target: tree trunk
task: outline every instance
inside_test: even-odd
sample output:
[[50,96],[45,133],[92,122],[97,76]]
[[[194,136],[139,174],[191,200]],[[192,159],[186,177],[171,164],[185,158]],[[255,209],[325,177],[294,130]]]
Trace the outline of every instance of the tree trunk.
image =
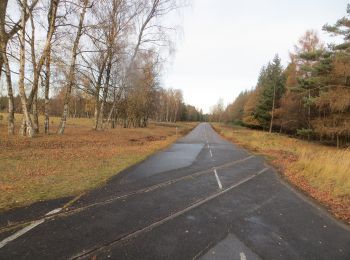
[[[56,28],[55,23],[57,13],[58,5],[60,0],[52,0],[50,3],[50,8],[48,16],[49,29],[47,33],[47,36],[43,52],[37,64],[36,61],[35,52],[34,43],[35,45],[34,33],[35,29],[32,14],[33,5],[37,3],[37,0],[33,3],[31,8],[27,8],[28,14],[26,13],[24,19],[22,16],[21,20],[25,22],[29,17],[31,18],[32,28],[32,38],[31,45],[32,61],[34,70],[34,74],[32,88],[31,92],[27,101],[26,102],[27,106],[26,111],[33,111],[34,121],[34,129],[35,133],[39,132],[39,126],[37,104],[37,96],[40,76],[42,67],[46,61],[47,57],[50,53],[52,36]],[[24,116],[20,132],[23,136],[27,130],[31,131],[29,129]]]
[[6,12],[8,0],[2,0],[0,4],[0,53],[1,51],[0,58],[0,80],[1,78],[3,65],[5,68],[5,74],[7,86],[8,98],[8,134],[12,135],[13,133],[14,135],[14,104],[13,89],[9,61],[7,55],[7,47],[8,37],[5,30],[5,22]]
[[337,149],[341,148],[340,147],[340,144],[339,135],[337,132],[336,136],[337,144]]
[[[113,104],[108,116],[107,120],[107,124],[109,124],[111,121],[111,119],[115,120],[115,116],[116,116],[115,110],[117,105],[117,103],[121,96],[122,94],[123,88],[122,86],[119,90],[117,95],[114,95],[114,97]],[[114,113],[114,117],[113,115]]]
[[117,99],[115,99],[113,103],[112,107],[109,113],[107,120],[107,124],[108,124],[110,123],[114,113],[114,111],[116,107]]
[[[0,43],[1,47],[0,64],[0,80],[1,78],[3,65],[5,65],[5,69],[6,77],[7,77],[7,73],[6,62],[8,65],[7,56],[5,58],[4,55],[6,55],[6,50],[8,39],[7,34],[5,30],[6,10],[7,10],[8,0],[1,0],[0,3]],[[6,78],[7,84],[9,88],[8,79],[8,78]],[[12,89],[12,83],[10,86],[11,86]]]
[[[9,0],[1,0],[0,3],[0,29],[1,33],[0,37],[3,41],[3,46],[6,51],[8,41],[15,35],[18,33],[21,28],[21,24],[26,22],[29,16],[27,12],[31,12],[34,8],[38,2],[38,0],[36,0],[32,1],[32,5],[26,8],[24,15],[21,15],[21,19],[25,19],[20,21],[13,24],[15,25],[11,28],[9,28],[8,32],[6,32],[5,27],[6,12]],[[2,67],[7,65],[5,63],[5,59],[1,54],[0,57],[0,78],[1,80],[2,71]],[[6,67],[5,70],[6,72]]]
[[73,118],[76,118],[77,116],[77,97],[75,93],[74,100],[74,113]]
[[33,137],[35,133],[34,134],[33,124],[31,118],[27,109],[27,100],[25,90],[24,80],[25,74],[25,41],[26,31],[25,33],[26,22],[25,18],[27,6],[27,0],[22,0],[22,9],[21,20],[20,41],[20,58],[19,79],[19,90],[21,101],[23,114],[27,131],[26,131],[29,137]]
[[166,109],[166,122],[169,122],[169,102],[167,102]]
[[99,75],[97,80],[95,96],[95,107],[94,116],[95,120],[94,125],[94,130],[97,130],[100,111],[100,92],[102,81],[103,75],[107,61],[107,56],[108,58],[107,54],[103,59],[103,62],[99,72]]
[[178,109],[179,108],[175,107],[174,120],[174,124],[177,120],[177,117]]
[[272,133],[273,125],[274,115],[275,105],[276,91],[276,87],[274,83],[273,99],[272,109],[271,114],[271,119],[270,124],[269,133]]
[[75,69],[77,54],[78,47],[79,43],[82,33],[83,24],[86,11],[89,0],[84,0],[84,6],[80,16],[78,28],[74,42],[72,50],[72,54],[70,64],[68,79],[64,101],[63,111],[60,124],[58,130],[58,134],[63,134],[66,126],[67,116],[68,116],[69,104],[71,94],[73,85],[75,80]]
[[[12,83],[11,74],[8,58],[7,57],[6,48],[2,40],[0,43],[1,44],[0,49],[1,47],[1,55],[5,69],[6,80],[7,84],[8,100],[8,134],[13,135],[14,133],[14,100]],[[0,35],[1,39],[2,38],[1,36],[3,35]]]
[[101,105],[99,111],[99,115],[98,119],[97,130],[101,130],[103,127],[104,109],[107,98],[108,93],[110,76],[112,63],[112,57],[110,56],[106,71],[106,80],[104,89],[103,94]]
[[37,104],[38,86],[39,82],[40,70],[38,71],[37,67],[35,49],[35,27],[33,17],[31,11],[29,14],[30,18],[31,26],[32,31],[31,32],[30,46],[31,48],[31,55],[33,70],[33,79],[34,77],[33,85],[31,93],[32,97],[30,96],[28,101],[27,103],[28,107],[28,111],[32,111],[33,117],[33,124],[34,132],[37,133],[39,132],[39,124],[38,117]]
[[114,114],[113,116],[111,126],[113,130],[116,126],[116,114],[114,111],[113,115]]
[[[33,60],[34,73],[32,89],[30,95],[28,99],[28,110],[31,110],[36,93],[38,92],[39,80],[42,68],[47,58],[51,51],[51,41],[56,28],[55,24],[57,13],[58,5],[60,0],[52,0],[50,3],[50,9],[48,15],[48,19],[49,27],[43,51],[41,56],[37,64],[34,56],[34,62]],[[33,35],[32,54],[33,56],[34,50],[34,32]],[[32,30],[34,30],[34,24],[32,21]],[[32,16],[31,12],[29,16]]]
[[51,48],[47,51],[49,52],[45,62],[45,96],[44,111],[45,119],[44,126],[44,130],[45,134],[49,134],[49,100],[50,81],[51,67],[50,69],[51,57]]
[[33,115],[33,125],[34,131],[35,133],[39,133],[39,129],[38,108],[37,102],[38,90],[37,91],[34,97],[32,109]]

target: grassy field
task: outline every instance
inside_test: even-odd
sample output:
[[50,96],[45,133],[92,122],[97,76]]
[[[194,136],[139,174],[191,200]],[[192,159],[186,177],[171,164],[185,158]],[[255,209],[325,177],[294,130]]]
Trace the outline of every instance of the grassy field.
[[[156,151],[163,149],[173,142],[179,137],[194,127],[196,123],[160,124],[151,124],[148,128],[130,129],[118,128],[98,132],[92,130],[92,120],[86,119],[69,119],[65,134],[61,136],[54,133],[60,119],[51,117],[51,134],[47,136],[42,134],[33,139],[7,135],[6,116],[0,123],[0,211],[31,204],[34,202],[68,196],[78,195],[88,190],[103,184],[112,176],[131,165],[144,159]],[[21,116],[16,114],[16,122],[20,122]],[[176,125],[179,130],[176,137]],[[18,124],[15,129],[18,131]]]
[[270,134],[266,132],[251,130],[243,127],[214,124],[215,129],[226,138],[254,152],[265,155],[280,171],[290,182],[309,195],[323,204],[336,216],[350,223],[350,149],[337,149],[332,147],[328,147],[276,134]]

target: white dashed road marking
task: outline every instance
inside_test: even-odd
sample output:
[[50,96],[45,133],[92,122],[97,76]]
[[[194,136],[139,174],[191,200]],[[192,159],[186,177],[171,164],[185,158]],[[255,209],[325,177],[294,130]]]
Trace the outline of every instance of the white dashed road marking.
[[93,256],[96,252],[104,250],[117,244],[123,241],[126,241],[138,236],[143,233],[147,232],[175,218],[188,212],[193,209],[198,207],[226,193],[234,189],[243,184],[260,175],[270,168],[265,168],[260,171],[232,185],[225,189],[215,193],[206,198],[199,201],[183,209],[168,216],[141,229],[137,230],[122,237],[103,246],[96,248],[87,249],[81,253],[80,253],[70,258],[73,259],[80,259],[85,258]]
[[[0,248],[4,247],[5,245],[23,235],[31,230],[37,226],[41,224],[45,221],[45,218],[38,220],[33,222],[29,225],[18,231],[10,236],[6,238],[0,242]],[[57,213],[61,211],[63,209],[61,208],[57,208],[45,214],[45,216],[49,216]]]
[[63,209],[62,208],[59,208],[55,209],[51,211],[44,215],[47,216],[58,213],[59,212]]
[[222,189],[222,185],[220,180],[217,174],[217,172],[215,168],[214,171],[215,175],[219,188]]
[[46,220],[42,219],[37,221],[36,221],[22,229],[10,236],[6,238],[0,242],[0,248],[4,247],[5,245],[19,237],[26,233],[37,226],[41,224]]
[[240,259],[242,260],[246,260],[246,256],[242,251],[240,254]]

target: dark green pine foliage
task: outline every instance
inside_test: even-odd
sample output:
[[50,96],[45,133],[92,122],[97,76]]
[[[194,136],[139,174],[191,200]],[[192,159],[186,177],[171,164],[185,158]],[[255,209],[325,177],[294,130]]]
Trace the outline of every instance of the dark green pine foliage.
[[283,94],[285,90],[285,78],[283,72],[283,68],[281,64],[281,61],[278,55],[276,55],[272,62],[268,63],[268,65],[262,69],[259,76],[257,88],[259,88],[261,93],[259,97],[258,102],[253,115],[255,119],[259,122],[263,129],[268,129],[271,124],[273,113],[278,106],[279,101]]
[[349,3],[347,6],[347,16],[349,17],[344,17],[340,19],[333,25],[325,24],[327,25],[323,26],[323,30],[333,35],[334,36],[342,36],[344,40],[344,43],[336,45],[333,46],[335,50],[346,51],[348,54],[350,51],[350,5]]
[[299,53],[298,58],[301,62],[303,64],[300,68],[298,80],[298,87],[293,90],[299,92],[302,99],[306,121],[306,125],[302,129],[298,129],[298,135],[307,137],[309,140],[314,131],[312,125],[312,119],[318,116],[318,111],[315,104],[321,92],[326,90],[328,86],[329,80],[329,74],[332,68],[332,60],[333,56],[332,52],[322,48],[314,50]]
[[[340,36],[343,38],[344,42],[340,44],[336,44],[330,45],[330,48],[332,52],[332,55],[329,55],[329,59],[333,58],[334,59],[338,59],[338,61],[340,61],[344,64],[349,64],[350,62],[350,4],[348,4],[347,7],[347,16],[341,18],[333,25],[325,24],[327,25],[323,26],[323,30],[329,33],[333,36]],[[349,86],[350,86],[350,80],[349,73],[344,73],[345,78],[344,79],[344,85]]]

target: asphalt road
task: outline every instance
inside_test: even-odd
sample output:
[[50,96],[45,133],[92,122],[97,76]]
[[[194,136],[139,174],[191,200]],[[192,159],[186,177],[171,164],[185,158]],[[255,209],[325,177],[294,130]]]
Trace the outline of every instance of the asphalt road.
[[[62,205],[65,201],[56,201],[10,212],[1,216],[0,241],[0,259],[240,259],[350,259],[350,228],[330,217],[327,212],[313,202],[289,187],[270,166],[265,163],[264,159],[226,141],[216,134],[209,124],[202,123],[184,138],[180,140],[167,150],[156,154],[145,161],[123,172],[114,178],[105,186],[86,194],[70,206],[66,212],[57,210],[46,216],[46,212]],[[29,225],[24,225],[10,231],[4,229],[30,220]]]

